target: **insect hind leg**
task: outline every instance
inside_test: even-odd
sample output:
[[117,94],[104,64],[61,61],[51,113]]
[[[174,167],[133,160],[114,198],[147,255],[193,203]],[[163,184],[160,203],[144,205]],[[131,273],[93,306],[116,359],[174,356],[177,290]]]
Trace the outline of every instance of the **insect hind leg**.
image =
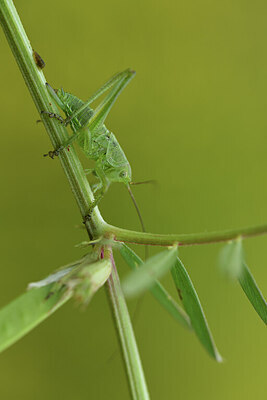
[[103,94],[107,91],[108,91],[121,82],[130,74],[128,73],[132,74],[132,71],[129,69],[126,70],[117,74],[110,79],[99,89],[91,96],[84,103],[80,108],[76,110],[73,114],[66,118],[65,123],[65,125],[69,124],[72,119],[78,116],[93,102],[97,99]]

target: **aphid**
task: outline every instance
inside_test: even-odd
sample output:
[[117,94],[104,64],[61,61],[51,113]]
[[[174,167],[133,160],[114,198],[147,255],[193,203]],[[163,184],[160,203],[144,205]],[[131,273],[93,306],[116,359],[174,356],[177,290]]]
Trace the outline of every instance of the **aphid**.
[[35,51],[33,49],[33,55],[36,65],[41,69],[43,69],[45,67],[45,63],[41,56]]
[[[145,231],[144,225],[137,205],[130,188],[132,181],[131,167],[118,141],[113,133],[108,130],[104,124],[106,118],[112,106],[121,92],[135,75],[134,71],[127,69],[112,78],[85,102],[73,95],[64,91],[63,89],[55,90],[47,83],[47,87],[50,94],[60,108],[65,112],[66,120],[60,116],[46,111],[41,112],[52,118],[56,118],[59,122],[65,125],[70,124],[73,134],[68,140],[57,149],[46,154],[52,158],[57,155],[76,140],[88,158],[95,161],[95,165],[93,169],[87,170],[87,173],[92,173],[99,181],[94,191],[95,195],[95,199],[88,213],[88,220],[94,208],[98,204],[105,194],[112,182],[121,182],[125,184],[130,194],[138,214],[143,230]],[[89,105],[105,92],[110,91],[94,111]]]

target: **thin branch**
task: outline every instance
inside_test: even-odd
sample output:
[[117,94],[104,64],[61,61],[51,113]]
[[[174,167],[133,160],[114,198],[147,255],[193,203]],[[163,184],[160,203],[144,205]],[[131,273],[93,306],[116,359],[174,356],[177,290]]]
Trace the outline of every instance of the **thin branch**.
[[241,238],[243,239],[255,236],[267,234],[267,225],[261,225],[244,228],[240,228],[222,231],[187,234],[156,234],[133,231],[124,229],[107,224],[103,224],[101,228],[102,230],[102,235],[109,235],[113,236],[114,240],[130,243],[147,245],[170,246],[174,245],[185,246],[193,245],[210,244],[220,242],[225,242]]

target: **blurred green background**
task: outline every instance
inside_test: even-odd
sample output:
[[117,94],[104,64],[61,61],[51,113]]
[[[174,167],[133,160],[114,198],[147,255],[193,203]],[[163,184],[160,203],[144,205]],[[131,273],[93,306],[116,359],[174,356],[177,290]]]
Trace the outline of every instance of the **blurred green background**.
[[[115,73],[131,66],[138,75],[121,96],[108,118],[107,125],[117,136],[132,166],[134,180],[157,179],[157,187],[143,186],[134,188],[148,231],[165,233],[188,233],[267,223],[267,156],[267,54],[266,50],[267,28],[266,19],[267,3],[263,1],[181,1],[169,0],[121,1],[26,1],[17,0],[16,5],[33,47],[46,61],[45,76],[52,86],[65,89],[85,99]],[[0,306],[4,305],[24,291],[28,282],[41,279],[56,268],[80,257],[84,253],[73,245],[87,239],[85,233],[74,227],[82,220],[59,163],[41,157],[51,146],[43,126],[35,123],[38,115],[2,31],[0,35],[1,181],[0,214],[2,276],[0,286]],[[209,358],[193,334],[188,333],[166,314],[148,293],[144,296],[135,324],[135,330],[152,399],[263,399],[266,394],[266,331],[264,325],[252,308],[239,286],[221,277],[217,267],[219,244],[181,249],[180,254],[196,286],[217,344],[226,362],[219,365]],[[15,345],[0,355],[1,399],[129,399],[128,388],[105,291],[101,290],[84,313],[70,302]],[[125,187],[119,184],[111,187],[100,208],[106,221],[123,227],[139,229],[139,223]],[[266,297],[267,291],[266,236],[245,241],[247,262]],[[163,282],[175,296],[175,289],[167,276]],[[121,277],[128,271],[119,257],[118,262]],[[132,315],[137,301],[130,301],[129,305]]]

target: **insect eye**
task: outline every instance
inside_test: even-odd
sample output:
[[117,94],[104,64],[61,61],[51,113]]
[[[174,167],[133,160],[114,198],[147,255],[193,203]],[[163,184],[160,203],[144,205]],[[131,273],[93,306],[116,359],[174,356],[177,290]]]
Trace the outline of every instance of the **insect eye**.
[[121,179],[122,178],[126,176],[126,172],[124,171],[123,170],[120,174]]

